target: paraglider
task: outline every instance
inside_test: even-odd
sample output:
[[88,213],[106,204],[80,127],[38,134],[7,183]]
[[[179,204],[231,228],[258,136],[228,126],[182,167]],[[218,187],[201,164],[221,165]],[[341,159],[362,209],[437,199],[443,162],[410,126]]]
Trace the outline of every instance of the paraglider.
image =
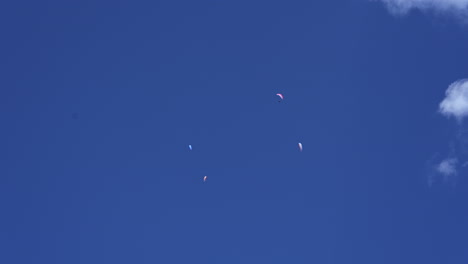
[[[284,96],[282,93],[278,93],[275,95],[279,97],[278,102],[280,103],[284,100]],[[303,152],[303,146],[301,142],[298,142],[297,144],[299,151],[299,152]],[[206,183],[207,179],[207,176],[204,176],[202,177],[203,183]],[[191,144],[188,145],[189,151],[192,151],[193,148]],[[468,165],[468,160],[464,165],[463,163],[463,167]],[[195,181],[198,178],[200,175],[195,177]],[[198,156],[196,154],[196,153],[192,155]],[[186,154],[190,156],[193,154]],[[214,183],[216,186],[216,179]],[[302,154],[297,154],[300,155],[304,155]],[[289,144],[293,142],[288,143]],[[281,108],[283,107],[278,107]],[[291,101],[290,103],[292,103]]]
[[282,99],[277,102],[282,102],[280,101],[284,100],[284,96],[280,93],[275,94],[281,98]]

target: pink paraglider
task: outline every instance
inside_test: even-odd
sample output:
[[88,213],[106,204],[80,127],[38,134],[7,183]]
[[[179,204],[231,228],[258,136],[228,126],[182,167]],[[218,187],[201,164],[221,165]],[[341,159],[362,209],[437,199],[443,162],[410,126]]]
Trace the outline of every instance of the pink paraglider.
[[281,98],[281,100],[284,100],[284,96],[280,93],[275,94]]

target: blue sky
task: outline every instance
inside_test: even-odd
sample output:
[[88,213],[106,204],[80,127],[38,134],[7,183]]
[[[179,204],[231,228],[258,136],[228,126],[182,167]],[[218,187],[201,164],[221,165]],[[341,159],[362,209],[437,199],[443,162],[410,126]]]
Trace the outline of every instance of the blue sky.
[[[66,1],[11,1],[0,4],[1,59],[0,98],[1,141],[0,156],[0,263],[280,263],[394,263],[459,264],[468,262],[467,189],[468,133],[463,121],[468,111],[468,71],[468,30],[465,18],[467,1],[414,1],[319,0],[313,1],[80,1],[72,4]],[[275,93],[284,93],[285,99],[280,104]],[[298,151],[298,141],[304,145],[303,153]]]

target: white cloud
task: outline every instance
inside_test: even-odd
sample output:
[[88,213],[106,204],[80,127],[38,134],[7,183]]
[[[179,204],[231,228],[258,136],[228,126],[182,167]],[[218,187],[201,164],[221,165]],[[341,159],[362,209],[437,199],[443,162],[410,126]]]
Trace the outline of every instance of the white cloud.
[[425,11],[432,10],[432,11],[449,12],[461,16],[466,16],[468,11],[468,0],[379,0],[385,3],[388,8],[392,13],[399,14],[405,14],[413,9],[417,9]]
[[458,161],[456,158],[447,158],[439,163],[437,167],[437,171],[447,178],[447,177],[456,175],[457,174],[457,170],[456,168]]
[[[468,152],[468,139],[467,134],[468,130],[462,128],[461,121],[466,117],[468,117],[468,79],[462,79],[450,84],[445,93],[445,98],[439,103],[439,112],[447,117],[455,117],[459,123],[459,130],[456,137],[456,140],[450,144],[450,151],[447,158],[444,159],[439,162],[434,162],[434,157],[429,161],[430,169],[428,177],[428,183],[431,187],[441,175],[444,181],[448,183],[456,184],[456,177],[458,173],[458,170],[466,170],[468,163],[466,155]],[[459,160],[466,161],[459,165]]]
[[456,177],[458,173],[458,159],[455,157],[449,157],[439,162],[431,165],[432,161],[429,161],[430,168],[428,176],[428,185],[429,187],[433,186],[435,182],[443,182],[447,184],[452,184],[454,187],[456,183]]
[[439,112],[448,117],[452,116],[456,117],[459,121],[468,116],[468,79],[464,79],[455,82],[450,85],[446,91],[446,95],[442,102],[440,103],[439,108]]

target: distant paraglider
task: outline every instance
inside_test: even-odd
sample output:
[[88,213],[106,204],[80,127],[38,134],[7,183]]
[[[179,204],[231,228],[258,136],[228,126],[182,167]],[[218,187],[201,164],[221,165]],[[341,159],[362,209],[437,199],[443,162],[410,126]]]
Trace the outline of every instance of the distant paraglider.
[[207,178],[207,176],[204,176],[203,178],[203,182],[206,182]]
[[281,100],[277,101],[280,102],[283,100],[284,100],[284,96],[280,93],[275,94],[280,97]]
[[298,143],[299,151],[302,152],[303,148],[302,143]]

